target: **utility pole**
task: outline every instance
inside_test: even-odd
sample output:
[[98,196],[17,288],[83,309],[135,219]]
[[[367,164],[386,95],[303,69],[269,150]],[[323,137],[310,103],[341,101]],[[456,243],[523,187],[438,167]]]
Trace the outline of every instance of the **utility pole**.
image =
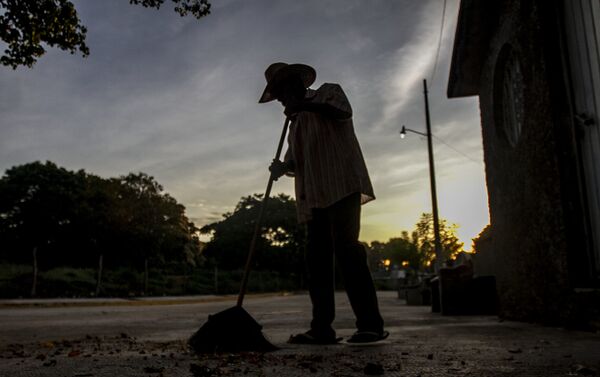
[[427,83],[426,79],[423,80],[426,121],[426,133],[424,133],[407,128],[403,124],[400,134],[401,138],[405,137],[407,132],[411,132],[423,136],[427,137],[428,147],[429,164],[432,205],[432,210],[434,226],[434,245],[436,262],[434,266],[435,271],[437,274],[442,266],[442,252],[439,221],[437,200],[435,174],[434,159],[431,126],[428,97]]
[[425,109],[427,133],[428,151],[429,158],[430,178],[431,191],[432,209],[434,226],[435,248],[436,263],[435,264],[435,271],[438,272],[442,266],[442,253],[439,222],[437,198],[436,189],[435,172],[433,152],[432,137],[431,126],[428,97],[427,80],[424,78],[423,83],[424,91]]

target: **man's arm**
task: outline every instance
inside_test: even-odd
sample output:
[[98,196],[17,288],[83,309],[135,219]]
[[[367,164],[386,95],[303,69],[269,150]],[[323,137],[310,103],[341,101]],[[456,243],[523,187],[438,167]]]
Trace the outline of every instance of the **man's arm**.
[[286,105],[285,114],[289,116],[302,111],[314,112],[331,119],[340,120],[348,119],[352,117],[352,109],[345,94],[340,85],[331,83],[326,83],[316,90],[312,98],[299,100],[290,100]]
[[305,111],[317,113],[325,116],[331,119],[341,120],[350,118],[352,115],[352,113],[335,107],[327,103],[318,103],[304,100],[302,101],[291,101],[286,107],[284,111],[286,116],[291,116],[300,112]]

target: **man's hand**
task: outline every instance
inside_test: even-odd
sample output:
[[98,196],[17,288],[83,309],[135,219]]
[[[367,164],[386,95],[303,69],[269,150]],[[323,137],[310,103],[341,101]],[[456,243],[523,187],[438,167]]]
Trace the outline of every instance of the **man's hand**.
[[290,164],[281,161],[276,159],[275,158],[269,167],[269,171],[271,172],[271,175],[275,181],[285,174],[289,171],[290,171]]

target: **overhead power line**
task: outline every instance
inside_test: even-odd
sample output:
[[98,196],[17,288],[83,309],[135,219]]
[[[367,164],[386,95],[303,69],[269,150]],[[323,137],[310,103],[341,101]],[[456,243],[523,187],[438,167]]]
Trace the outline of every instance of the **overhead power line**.
[[473,158],[461,151],[447,143],[443,140],[439,138],[432,134],[433,138],[442,143],[451,149],[460,154],[469,160],[479,165],[482,165],[482,162]]
[[442,43],[445,20],[446,10],[447,0],[444,0],[443,4],[442,17],[440,30],[439,35],[437,48],[435,60],[431,78],[430,81],[432,84],[436,73],[439,60],[439,56],[441,48],[441,43]]

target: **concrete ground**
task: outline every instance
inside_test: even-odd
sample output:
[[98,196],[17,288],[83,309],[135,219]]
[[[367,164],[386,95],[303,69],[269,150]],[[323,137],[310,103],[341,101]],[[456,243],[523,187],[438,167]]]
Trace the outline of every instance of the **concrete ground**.
[[[188,351],[185,340],[212,314],[235,305],[234,297],[169,298],[138,300],[94,300],[71,302],[58,300],[28,301],[0,301],[0,376],[112,376],[188,376],[193,377],[216,376],[362,376],[366,375],[407,376],[556,376],[600,375],[600,334],[572,331],[478,316],[450,317],[430,313],[430,307],[407,306],[392,292],[379,292],[380,306],[391,336],[385,341],[371,346],[355,346],[344,343],[333,346],[298,346],[285,343],[290,334],[307,330],[310,314],[310,301],[306,295],[249,296],[244,307],[264,326],[263,334],[282,349],[269,353],[222,354],[197,356]],[[335,326],[340,336],[347,337],[353,333],[353,317],[345,295],[341,293],[337,295],[338,311]]]

